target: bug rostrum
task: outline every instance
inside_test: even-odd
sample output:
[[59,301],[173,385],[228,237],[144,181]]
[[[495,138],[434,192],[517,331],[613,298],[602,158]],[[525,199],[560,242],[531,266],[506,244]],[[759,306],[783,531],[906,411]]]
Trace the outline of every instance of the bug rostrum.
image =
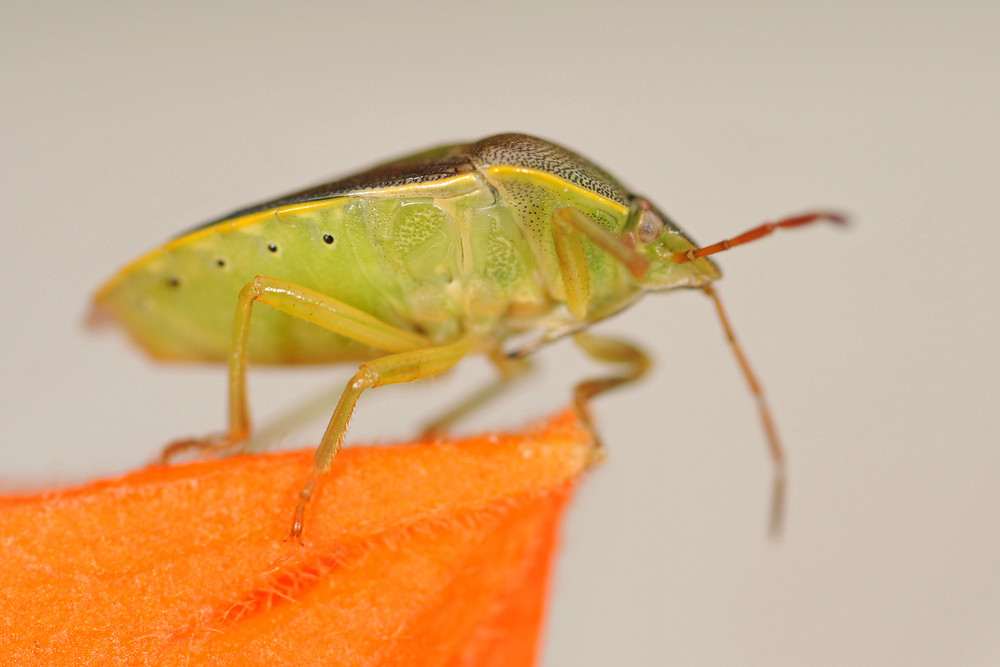
[[[425,378],[445,371],[469,354],[487,354],[507,376],[518,359],[561,337],[571,334],[587,355],[618,367],[605,378],[581,383],[575,391],[576,406],[588,424],[588,403],[594,395],[642,376],[649,364],[644,353],[629,343],[591,334],[587,328],[627,307],[646,292],[699,287],[714,300],[728,338],[759,403],[773,458],[779,469],[784,459],[763,394],[737,344],[712,284],[722,274],[708,256],[764,236],[777,229],[842,218],[829,212],[809,213],[762,225],[727,241],[699,248],[677,225],[645,198],[632,194],[612,176],[583,157],[547,141],[525,135],[505,134],[466,144],[447,145],[388,162],[355,175],[241,210],[186,233],[128,265],[97,292],[94,306],[114,317],[145,350],[156,357],[229,363],[229,426],[219,435],[173,443],[164,451],[164,459],[191,448],[218,451],[240,448],[251,432],[244,379],[248,362],[276,364],[362,362],[342,394],[315,455],[313,476],[300,494],[290,533],[300,539],[306,506],[316,486],[334,462],[358,397],[368,388]],[[527,336],[529,340],[513,351],[504,345]],[[594,455],[599,459],[602,447],[595,436]]]

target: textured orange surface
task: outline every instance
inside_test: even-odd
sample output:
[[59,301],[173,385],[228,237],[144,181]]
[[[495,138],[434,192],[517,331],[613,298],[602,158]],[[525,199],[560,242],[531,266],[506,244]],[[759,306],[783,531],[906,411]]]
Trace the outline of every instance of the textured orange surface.
[[311,451],[237,457],[170,467],[157,466],[78,488],[0,500],[0,651],[6,664],[86,664],[531,665],[535,658],[560,514],[587,460],[587,437],[569,411],[536,428],[520,434],[483,436],[462,441],[344,450],[307,511],[303,546],[286,541],[297,492],[310,474]]

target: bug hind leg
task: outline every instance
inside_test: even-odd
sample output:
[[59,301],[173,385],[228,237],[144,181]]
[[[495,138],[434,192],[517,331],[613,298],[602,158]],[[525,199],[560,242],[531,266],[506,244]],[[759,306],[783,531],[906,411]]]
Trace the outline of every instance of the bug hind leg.
[[254,304],[261,303],[351,339],[389,353],[428,347],[429,341],[418,334],[396,328],[356,308],[324,294],[283,279],[259,275],[244,286],[239,295],[234,318],[228,362],[229,370],[228,430],[205,438],[181,440],[170,444],[161,453],[161,462],[167,462],[180,454],[192,451],[208,454],[230,453],[244,448],[251,434],[251,422],[247,399],[246,379],[251,327],[251,316]]
[[595,396],[638,380],[647,372],[651,365],[650,359],[642,350],[630,343],[617,339],[597,336],[588,333],[580,332],[574,335],[575,342],[586,354],[595,360],[622,366],[622,370],[618,374],[588,379],[581,382],[574,388],[574,404],[580,418],[592,436],[592,448],[590,456],[590,465],[597,464],[606,458],[605,448],[594,426],[589,403]]
[[249,431],[233,433],[229,432],[217,434],[202,438],[191,438],[172,442],[162,449],[159,459],[159,463],[168,464],[177,457],[187,453],[194,452],[199,455],[206,456],[222,455],[228,453],[236,453],[244,450],[249,439]]

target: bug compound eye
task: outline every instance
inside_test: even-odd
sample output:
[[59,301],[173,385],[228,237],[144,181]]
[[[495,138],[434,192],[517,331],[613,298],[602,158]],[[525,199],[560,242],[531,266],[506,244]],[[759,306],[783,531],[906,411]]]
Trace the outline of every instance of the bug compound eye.
[[663,230],[664,226],[663,220],[653,210],[644,210],[637,225],[637,237],[640,242],[646,244],[650,243],[659,238]]

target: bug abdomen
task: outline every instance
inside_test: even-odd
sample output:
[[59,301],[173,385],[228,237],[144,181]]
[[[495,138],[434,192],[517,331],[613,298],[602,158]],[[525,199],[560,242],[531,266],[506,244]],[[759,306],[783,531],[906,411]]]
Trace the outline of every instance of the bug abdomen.
[[[228,353],[237,298],[241,289],[257,275],[278,277],[328,295],[403,329],[417,328],[407,309],[406,287],[394,272],[383,271],[383,252],[367,227],[367,216],[361,201],[350,198],[270,210],[215,224],[182,237],[133,263],[101,290],[96,299],[97,307],[111,311],[141,346],[158,358],[223,361]],[[372,358],[377,351],[267,307],[255,308],[249,346],[250,360],[260,363],[318,363]]]

